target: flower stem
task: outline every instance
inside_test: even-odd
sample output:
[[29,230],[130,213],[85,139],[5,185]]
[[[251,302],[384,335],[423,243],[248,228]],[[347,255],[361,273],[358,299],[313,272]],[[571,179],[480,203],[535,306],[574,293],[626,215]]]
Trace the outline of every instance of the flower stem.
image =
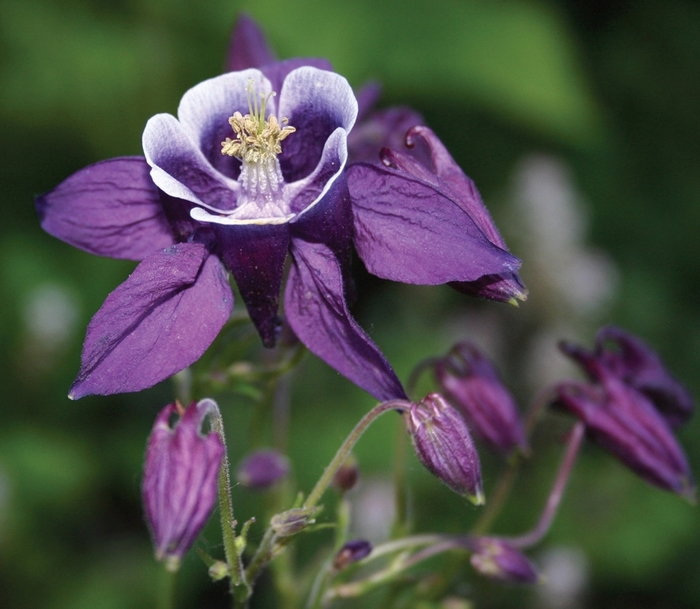
[[159,592],[157,602],[157,609],[174,609],[175,605],[175,587],[177,572],[167,568],[162,568],[161,570]]
[[547,502],[538,522],[531,531],[518,537],[508,538],[508,542],[516,548],[527,548],[538,543],[548,531],[556,514],[584,437],[585,429],[585,424],[579,420],[571,430],[566,452],[560,466]]
[[405,400],[391,400],[389,401],[380,403],[367,413],[358,423],[338,450],[336,454],[307,498],[303,505],[304,508],[310,508],[315,507],[331,482],[336,472],[345,461],[352,449],[364,432],[374,420],[382,414],[390,410],[403,410],[409,407],[410,403]]
[[212,430],[218,433],[224,446],[224,455],[219,473],[218,488],[218,499],[225,555],[229,570],[229,575],[231,582],[231,591],[234,598],[234,607],[240,598],[247,598],[250,594],[250,587],[247,582],[243,568],[235,530],[236,522],[234,518],[233,507],[231,495],[230,471],[222,416],[217,407],[211,414],[211,424]]

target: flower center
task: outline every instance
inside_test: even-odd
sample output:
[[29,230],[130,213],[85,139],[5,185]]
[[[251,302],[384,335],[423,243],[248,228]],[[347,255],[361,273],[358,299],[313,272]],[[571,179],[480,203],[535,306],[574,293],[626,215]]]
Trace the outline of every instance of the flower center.
[[284,210],[280,208],[279,194],[284,181],[277,156],[281,152],[281,142],[297,129],[286,125],[289,119],[283,118],[281,124],[275,115],[265,116],[268,102],[275,92],[257,94],[252,78],[246,88],[249,113],[244,116],[239,112],[235,112],[228,120],[235,134],[235,139],[227,138],[221,145],[223,154],[241,159],[242,165],[239,181],[242,188],[242,198],[239,202],[239,208],[255,204],[260,211],[265,211],[273,216],[286,215]]

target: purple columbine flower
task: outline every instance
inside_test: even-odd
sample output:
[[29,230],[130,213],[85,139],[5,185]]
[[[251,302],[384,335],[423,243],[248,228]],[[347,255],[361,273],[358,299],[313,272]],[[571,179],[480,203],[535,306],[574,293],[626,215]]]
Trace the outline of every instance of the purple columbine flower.
[[590,384],[574,381],[561,382],[557,387],[557,404],[571,412],[585,423],[588,437],[613,454],[639,476],[652,485],[684,496],[692,500],[695,493],[695,485],[688,461],[669,425],[645,395],[628,385],[598,357],[584,349],[570,343],[565,342],[560,345],[563,352],[581,365],[593,380]]
[[[259,64],[272,59],[260,32],[247,20],[238,28],[228,65],[236,70],[196,85],[182,96],[177,117],[160,113],[149,120],[143,135],[144,157],[124,157],[101,162],[81,170],[36,201],[44,230],[90,253],[142,261],[129,278],[111,294],[89,324],[79,372],[69,394],[73,398],[143,390],[187,367],[202,355],[229,317],[234,302],[226,271],[230,271],[265,346],[274,346],[280,327],[278,312],[287,256],[292,256],[284,294],[285,317],[297,337],[316,355],[379,400],[405,398],[404,390],[389,363],[349,313],[346,298],[353,243],[369,270],[381,277],[419,284],[480,281],[484,276],[500,277],[510,285],[520,262],[494,241],[483,208],[471,204],[475,191],[465,179],[453,183],[450,197],[404,173],[377,176],[371,164],[352,174],[353,199],[347,188],[348,135],[355,122],[359,106],[348,83],[322,59],[297,59]],[[425,136],[434,150],[443,149],[433,134]]]
[[455,492],[467,498],[477,506],[485,502],[482,483],[479,457],[464,419],[442,396],[433,392],[418,402],[413,403],[404,413],[404,418],[418,458],[428,470]]
[[522,423],[514,399],[501,382],[494,366],[472,343],[463,342],[456,345],[445,358],[440,359],[435,366],[435,376],[444,394],[465,418],[470,429],[494,451],[503,454],[508,454],[517,447],[526,452],[527,446]]
[[[225,449],[221,439],[215,431],[202,436],[201,428],[204,418],[218,407],[212,400],[206,399],[197,403],[193,403],[181,414],[177,404],[167,405],[157,417],[147,445],[142,491],[146,515],[151,531],[158,560],[165,560],[169,569],[176,570],[182,558],[191,546],[211,514],[217,497],[217,477]],[[181,417],[172,429],[169,423],[170,417],[180,412]]]
[[473,552],[470,561],[475,570],[485,577],[502,583],[521,584],[536,584],[540,578],[536,569],[526,556],[504,540],[491,537],[470,537],[467,542],[468,548]]
[[596,336],[596,356],[620,378],[626,383],[647,396],[671,425],[674,428],[688,421],[694,410],[693,399],[686,387],[671,375],[656,352],[639,338],[618,327],[607,326],[600,329]]
[[238,482],[245,486],[255,489],[266,489],[283,479],[289,474],[290,468],[289,459],[278,451],[273,449],[261,449],[249,454],[240,464],[238,467],[236,475]]

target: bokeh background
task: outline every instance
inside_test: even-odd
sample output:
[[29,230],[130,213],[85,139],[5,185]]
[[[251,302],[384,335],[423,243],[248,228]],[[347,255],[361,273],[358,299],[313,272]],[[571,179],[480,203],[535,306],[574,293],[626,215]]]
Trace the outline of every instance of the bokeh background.
[[[383,283],[358,270],[359,299],[353,310],[404,378],[421,358],[446,351],[455,339],[473,339],[495,358],[522,407],[546,383],[575,373],[555,351],[559,337],[590,343],[597,327],[612,321],[646,338],[697,397],[700,393],[700,238],[700,4],[689,0],[400,0],[195,1],[179,0],[0,0],[0,383],[3,405],[0,421],[0,607],[113,609],[154,607],[158,576],[140,506],[139,489],[144,444],[157,411],[174,396],[168,383],[140,394],[69,401],[65,395],[77,369],[86,324],[108,293],[128,275],[134,264],[97,258],[71,248],[40,231],[32,200],[79,168],[103,158],[140,153],[140,134],[147,119],[156,112],[175,112],[180,96],[189,87],[221,72],[231,27],[241,9],[260,20],[279,56],[325,56],[356,87],[371,78],[384,83],[383,105],[406,104],[419,110],[480,189],[512,249],[521,259],[531,299],[519,308],[471,301],[445,288],[420,288]],[[586,447],[551,533],[532,555],[550,581],[535,590],[505,589],[480,581],[465,562],[450,592],[474,599],[477,607],[608,608],[700,607],[700,519],[697,507],[646,485],[598,449]],[[373,404],[371,399],[310,356],[292,381],[291,435],[288,447],[299,487],[308,491],[354,422]],[[385,536],[392,509],[390,470],[396,421],[388,417],[370,430],[357,449],[363,481],[354,494],[356,532],[377,540]],[[534,437],[535,452],[496,528],[505,534],[525,531],[536,520],[562,448],[558,440],[571,421],[553,413]],[[478,514],[410,461],[411,512],[415,530],[466,531]],[[204,567],[193,552],[185,562],[177,589],[181,607],[227,607],[224,586],[208,584]],[[249,450],[250,399],[230,394],[216,395],[226,413],[231,457],[235,463]],[[237,487],[234,499],[239,519],[265,513],[265,499]],[[680,434],[696,473],[700,470],[700,427],[696,418]],[[503,464],[484,453],[486,492],[491,488]],[[221,555],[216,526],[208,528],[200,545]],[[265,579],[255,606],[276,606]],[[372,595],[363,606],[381,606],[381,595]]]

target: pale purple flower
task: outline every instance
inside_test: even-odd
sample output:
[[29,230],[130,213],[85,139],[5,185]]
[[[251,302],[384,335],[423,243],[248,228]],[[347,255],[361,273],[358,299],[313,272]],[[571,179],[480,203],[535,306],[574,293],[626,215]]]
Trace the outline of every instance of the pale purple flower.
[[[142,261],[130,277],[110,295],[89,324],[83,349],[81,369],[69,393],[72,398],[144,390],[198,360],[228,319],[234,302],[226,271],[230,271],[265,346],[274,346],[281,326],[278,313],[287,257],[292,256],[283,296],[286,321],[309,350],[379,400],[405,398],[402,386],[386,359],[349,313],[346,297],[353,243],[370,272],[389,279],[420,284],[479,281],[484,276],[510,277],[521,263],[493,241],[480,208],[459,203],[430,186],[403,175],[376,175],[369,164],[352,174],[353,198],[347,188],[348,136],[356,120],[359,106],[347,81],[331,71],[327,61],[315,59],[274,61],[255,23],[243,19],[236,32],[228,65],[236,70],[198,84],[183,95],[176,117],[162,113],[148,120],[143,136],[144,157],[119,157],[86,167],[37,200],[37,208],[45,231],[93,254]],[[433,148],[441,146],[433,134],[429,136]]]
[[256,489],[267,489],[283,479],[289,474],[290,466],[288,458],[275,449],[261,449],[248,454],[237,468],[236,479],[244,486]]
[[180,411],[175,403],[166,406],[157,417],[147,445],[142,491],[146,515],[152,534],[158,560],[166,560],[169,569],[175,569],[206,523],[216,502],[218,474],[225,449],[221,439],[217,433],[200,434],[204,418],[218,406],[211,400],[205,399],[188,407],[171,429],[169,420]]
[[442,396],[433,392],[418,402],[412,403],[404,413],[404,419],[418,458],[425,467],[452,490],[468,499],[477,506],[485,502],[483,490],[479,457],[464,419]]
[[585,423],[588,437],[610,452],[648,483],[692,499],[695,492],[695,486],[691,470],[685,455],[668,423],[645,395],[625,382],[596,355],[576,345],[565,342],[560,345],[563,352],[578,362],[586,371],[593,382],[566,381],[557,385],[557,404],[569,411]]
[[438,360],[434,369],[436,378],[444,394],[465,418],[471,431],[475,433],[490,449],[503,454],[509,454],[517,447],[524,451],[528,450],[521,419],[514,399],[501,382],[494,366],[484,354],[473,344],[464,341],[453,347],[447,356]]

